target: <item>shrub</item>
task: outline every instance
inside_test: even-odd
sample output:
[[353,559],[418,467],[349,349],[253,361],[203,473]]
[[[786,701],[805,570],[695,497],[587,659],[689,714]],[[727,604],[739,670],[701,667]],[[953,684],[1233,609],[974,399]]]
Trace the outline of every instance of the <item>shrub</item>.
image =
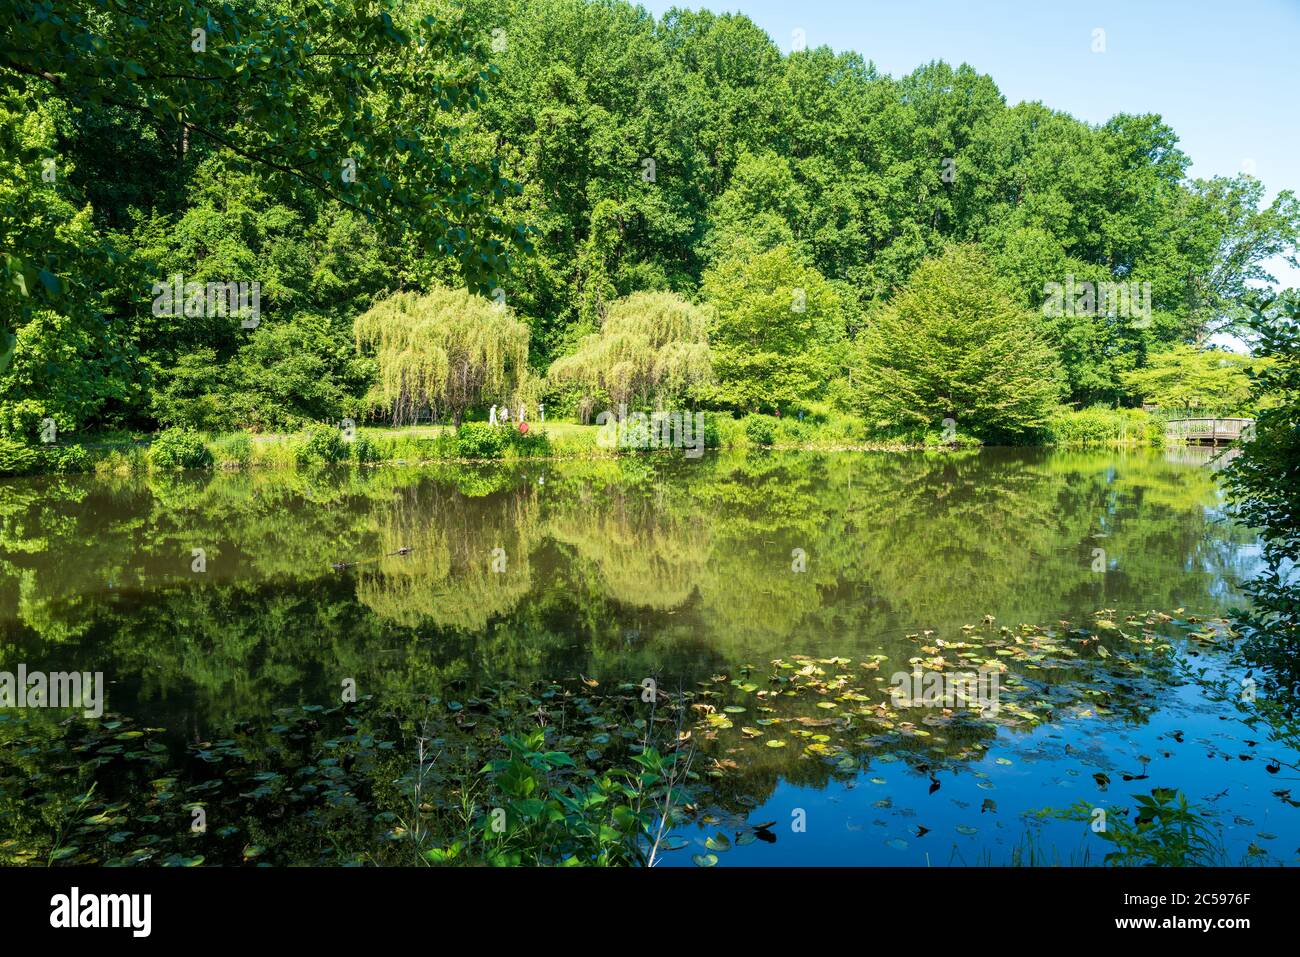
[[381,452],[377,444],[366,436],[358,436],[352,444],[352,457],[359,463],[364,463],[377,461],[381,460]]
[[38,448],[0,436],[0,475],[22,475],[36,470],[41,460],[41,454]]
[[294,458],[299,464],[312,465],[334,463],[347,460],[350,454],[349,445],[337,429],[325,424],[314,424],[306,430],[304,440],[294,448]]
[[359,462],[417,462],[421,461],[456,458],[460,456],[456,432],[446,431],[432,435],[394,434],[380,431],[359,437],[352,445],[353,458]]
[[539,431],[531,430],[525,434],[520,432],[516,429],[510,429],[509,448],[514,456],[522,458],[545,456],[550,454],[551,450],[547,436]]
[[1077,410],[1060,408],[1051,416],[1047,428],[1047,440],[1053,444],[1083,446],[1109,444],[1126,444],[1159,445],[1164,440],[1161,422],[1140,409],[1112,409],[1102,405]]
[[456,433],[457,443],[457,453],[461,458],[474,459],[500,458],[510,435],[508,429],[479,422],[467,422],[462,424]]
[[[722,436],[719,415],[714,413],[705,413],[704,424],[704,444],[706,448],[720,448],[722,444]],[[725,421],[731,422],[729,415]]]
[[810,423],[801,422],[794,418],[784,416],[773,421],[774,441],[784,445],[797,445],[820,440],[829,440],[831,435],[822,435],[820,430]]
[[93,466],[91,452],[81,445],[56,446],[50,445],[43,450],[44,467],[47,471],[67,473],[87,472],[92,470]]
[[148,471],[148,446],[133,444],[126,447],[110,449],[98,456],[94,464],[94,469],[97,474],[104,475],[142,473]]
[[162,470],[193,469],[210,467],[214,458],[200,436],[196,433],[179,429],[168,429],[158,434],[150,446],[148,454],[148,462],[152,468]]
[[746,437],[754,446],[770,447],[774,443],[776,422],[772,417],[755,414],[750,414],[744,418],[744,429]]
[[283,468],[292,467],[297,463],[296,455],[297,439],[292,436],[275,436],[255,443],[252,448],[252,458],[250,464],[261,467],[270,467]]
[[[719,414],[714,421],[714,426],[717,430],[718,448],[731,448],[736,446],[744,432],[744,422],[726,414]],[[708,444],[708,435],[709,429],[708,421],[706,417],[706,448]]]

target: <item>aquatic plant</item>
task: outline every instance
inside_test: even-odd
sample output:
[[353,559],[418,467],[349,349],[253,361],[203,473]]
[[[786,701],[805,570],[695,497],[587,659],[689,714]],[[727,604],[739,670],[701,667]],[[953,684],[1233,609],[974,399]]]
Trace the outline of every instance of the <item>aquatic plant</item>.
[[1098,838],[1112,845],[1115,849],[1105,854],[1105,863],[1116,866],[1154,866],[1163,867],[1222,866],[1226,864],[1224,849],[1215,829],[1206,821],[1203,811],[1190,805],[1182,792],[1174,789],[1156,787],[1148,794],[1135,795],[1136,811],[1130,820],[1131,808],[1098,815],[1100,810],[1085,800],[1052,815],[1064,820],[1087,821]]

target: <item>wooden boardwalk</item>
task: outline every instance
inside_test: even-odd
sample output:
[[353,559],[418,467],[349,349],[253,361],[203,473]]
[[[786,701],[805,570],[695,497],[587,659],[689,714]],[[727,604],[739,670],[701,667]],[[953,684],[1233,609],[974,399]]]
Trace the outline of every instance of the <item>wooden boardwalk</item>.
[[1254,426],[1254,418],[1193,418],[1170,420],[1166,423],[1166,438],[1196,444],[1216,445],[1233,443],[1244,438],[1249,439]]

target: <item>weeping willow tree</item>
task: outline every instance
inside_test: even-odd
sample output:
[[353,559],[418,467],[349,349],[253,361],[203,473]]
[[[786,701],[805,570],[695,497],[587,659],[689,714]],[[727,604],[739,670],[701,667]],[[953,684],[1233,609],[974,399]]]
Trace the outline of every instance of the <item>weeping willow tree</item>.
[[354,333],[358,351],[372,350],[378,362],[378,378],[367,397],[371,410],[388,412],[396,426],[414,421],[426,411],[435,417],[448,412],[458,426],[467,408],[489,401],[512,401],[527,372],[529,330],[507,307],[462,290],[438,288],[425,295],[397,292],[354,320]]
[[614,404],[648,405],[652,399],[660,409],[668,401],[682,399],[691,387],[713,379],[708,336],[710,313],[708,307],[692,305],[674,294],[662,292],[639,292],[610,304],[598,333],[584,337],[575,352],[556,361],[550,366],[549,377],[556,384],[576,384],[584,390],[588,401],[601,392]]

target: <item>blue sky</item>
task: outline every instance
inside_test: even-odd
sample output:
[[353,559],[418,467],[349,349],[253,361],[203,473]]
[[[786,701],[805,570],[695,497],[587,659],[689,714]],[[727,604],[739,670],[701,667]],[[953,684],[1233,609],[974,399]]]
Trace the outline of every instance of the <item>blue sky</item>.
[[[856,50],[891,76],[900,76],[933,59],[969,64],[992,77],[1011,104],[1031,99],[1098,124],[1118,112],[1159,114],[1179,134],[1181,148],[1192,160],[1191,176],[1232,175],[1247,168],[1265,184],[1269,200],[1280,189],[1300,189],[1300,0],[987,0],[973,3],[954,0],[711,0],[672,3],[667,0],[642,0],[643,7],[659,16],[673,6],[745,13],[789,53],[794,30],[802,29],[809,47],[827,45],[836,50]],[[1269,265],[1282,284],[1300,286],[1300,272],[1279,261]],[[1093,53],[1093,30],[1105,30],[1105,53]]]

